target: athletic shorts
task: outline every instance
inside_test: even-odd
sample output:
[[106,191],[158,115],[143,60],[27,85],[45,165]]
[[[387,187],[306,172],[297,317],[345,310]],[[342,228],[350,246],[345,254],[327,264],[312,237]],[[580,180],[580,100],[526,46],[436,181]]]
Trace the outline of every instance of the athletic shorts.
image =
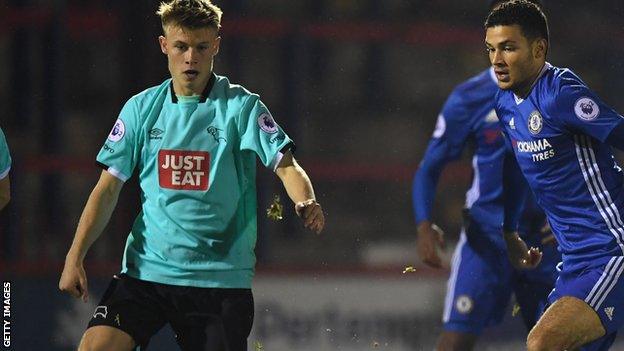
[[[473,221],[461,234],[452,259],[451,272],[448,282],[443,316],[444,330],[479,335],[485,328],[499,324],[503,319],[513,292],[520,308],[522,319],[528,331],[534,325],[546,306],[548,295],[552,291],[557,276],[556,265],[560,257],[555,246],[551,245],[541,248],[543,252],[543,260],[535,270],[518,271],[513,268],[508,260],[500,229],[483,227]],[[500,240],[496,242],[490,239],[499,234]],[[537,245],[528,241],[528,245]]]
[[591,262],[584,266],[567,267],[565,262],[559,266],[560,274],[553,291],[549,297],[550,305],[563,296],[573,296],[586,302],[598,315],[606,332],[605,336],[583,347],[582,350],[589,351],[607,350],[615,340],[617,330],[624,324],[624,277],[622,273],[624,269],[624,256],[615,256],[605,260],[599,260]]
[[140,280],[123,274],[114,277],[95,310],[88,327],[103,325],[113,327],[128,333],[137,344],[136,350],[145,350],[151,337],[169,322],[176,335],[176,340],[181,350],[247,351],[247,339],[250,333],[253,321],[254,307],[253,297],[250,289],[230,289],[187,287],[162,284]]

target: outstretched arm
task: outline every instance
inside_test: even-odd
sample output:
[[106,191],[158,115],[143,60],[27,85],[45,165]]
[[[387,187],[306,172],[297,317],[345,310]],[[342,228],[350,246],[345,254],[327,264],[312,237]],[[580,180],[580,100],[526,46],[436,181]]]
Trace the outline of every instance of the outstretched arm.
[[292,155],[291,151],[287,151],[284,155],[277,167],[275,172],[281,180],[289,196],[295,205],[295,210],[297,214],[304,222],[304,226],[318,234],[323,230],[325,221],[321,205],[316,200],[312,184],[305,171],[301,168]]
[[92,192],[86,204],[80,219],[72,244],[66,257],[65,264],[59,283],[59,289],[68,293],[77,298],[81,298],[86,302],[88,297],[87,280],[83,265],[83,261],[89,248],[100,235],[107,224],[116,205],[120,191],[124,182],[106,171],[103,171],[98,182]]

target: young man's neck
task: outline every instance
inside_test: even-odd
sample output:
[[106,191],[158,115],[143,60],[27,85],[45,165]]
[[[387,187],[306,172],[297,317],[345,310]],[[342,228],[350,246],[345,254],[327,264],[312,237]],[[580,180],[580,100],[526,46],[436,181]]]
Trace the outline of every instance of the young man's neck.
[[193,87],[184,85],[179,83],[174,77],[173,79],[173,85],[174,93],[179,96],[188,96],[201,95],[204,91],[212,75],[212,71],[206,78],[203,82],[199,82]]
[[538,79],[539,79],[546,63],[542,61],[542,63],[536,66],[537,68],[535,72],[531,76],[522,86],[514,90],[514,94],[518,97],[523,99],[527,97]]

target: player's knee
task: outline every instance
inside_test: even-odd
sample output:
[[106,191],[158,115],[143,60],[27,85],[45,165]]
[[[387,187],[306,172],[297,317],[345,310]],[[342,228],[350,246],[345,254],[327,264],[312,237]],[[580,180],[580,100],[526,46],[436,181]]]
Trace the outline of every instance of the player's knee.
[[82,338],[77,351],[102,351],[117,350],[122,351],[131,350],[133,347],[133,343],[131,339],[125,340],[129,338],[124,335],[120,335],[121,331],[117,332],[108,330],[101,330],[100,327],[87,329]]
[[544,345],[543,339],[538,337],[532,337],[530,334],[527,340],[527,351],[538,351],[547,350],[546,345]]
[[123,350],[118,348],[117,348],[109,342],[105,340],[100,338],[101,339],[83,339],[79,346],[78,351],[100,351],[119,350]]
[[541,329],[533,328],[527,338],[527,351],[541,351],[564,350],[566,347],[566,340],[562,340],[556,333],[549,333],[549,331],[545,329]]
[[112,345],[108,345],[103,338],[99,338],[89,335],[85,334],[82,339],[79,346],[78,351],[104,351],[110,349]]

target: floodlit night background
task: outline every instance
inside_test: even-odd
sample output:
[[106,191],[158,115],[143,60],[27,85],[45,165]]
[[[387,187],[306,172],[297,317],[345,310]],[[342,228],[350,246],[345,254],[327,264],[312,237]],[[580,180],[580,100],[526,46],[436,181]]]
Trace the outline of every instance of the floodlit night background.
[[[321,236],[304,231],[288,201],[284,221],[272,222],[264,213],[275,194],[288,199],[277,177],[262,167],[258,173],[258,268],[254,286],[256,317],[249,343],[251,351],[258,342],[267,351],[296,350],[431,350],[440,329],[449,260],[460,232],[463,197],[471,181],[470,144],[463,159],[447,166],[439,184],[433,218],[445,231],[449,246],[445,251],[446,269],[428,269],[419,264],[415,246],[416,231],[411,202],[411,183],[445,98],[457,84],[488,67],[482,24],[487,13],[488,0],[383,0],[219,0],[214,2],[224,10],[221,50],[215,61],[215,72],[259,94],[277,120],[297,144],[296,157],[312,179],[318,199],[326,213],[327,227]],[[83,206],[100,173],[94,161],[124,102],[131,96],[168,78],[166,58],[159,50],[157,36],[162,32],[156,15],[157,1],[85,0],[3,0],[0,5],[0,125],[7,137],[13,159],[11,204],[0,215],[0,277],[12,282],[12,342],[15,350],[73,350],[111,276],[119,271],[125,239],[140,205],[136,176],[126,183],[111,222],[85,258],[91,298],[87,305],[58,292],[58,279]],[[609,104],[624,113],[624,2],[618,1],[543,0],[551,28],[551,47],[548,61],[557,66],[570,67]],[[480,340],[477,350],[521,350],[525,331],[518,317],[511,316],[512,300],[504,324],[490,331]],[[153,339],[150,350],[179,350],[167,328]],[[404,266],[416,266],[416,273],[402,274]]]

